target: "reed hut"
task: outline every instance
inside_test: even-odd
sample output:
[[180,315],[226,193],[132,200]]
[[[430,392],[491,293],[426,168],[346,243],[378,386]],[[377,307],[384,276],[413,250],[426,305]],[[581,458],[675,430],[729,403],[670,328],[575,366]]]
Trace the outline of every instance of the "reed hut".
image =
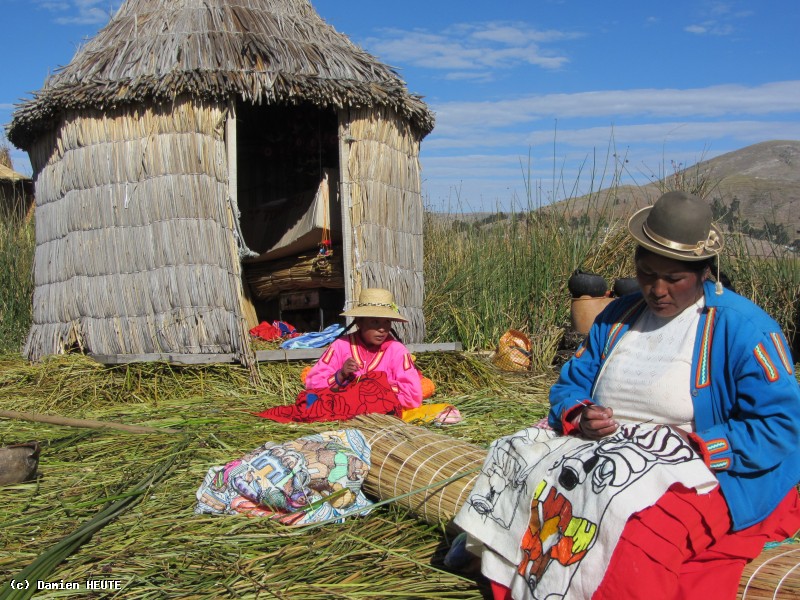
[[30,217],[33,206],[34,195],[33,190],[33,183],[31,178],[14,171],[11,164],[4,161],[2,151],[0,151],[0,218],[6,220],[13,219],[20,220]]
[[76,347],[97,356],[138,359],[197,357],[199,363],[226,356],[248,363],[253,360],[248,329],[262,320],[302,318],[312,327],[326,325],[367,286],[391,288],[409,324],[399,331],[407,342],[421,342],[424,334],[419,144],[433,128],[433,116],[419,96],[410,93],[397,74],[326,23],[305,0],[127,0],[108,24],[14,112],[7,138],[30,155],[36,186],[36,244],[33,323],[23,351],[30,360]]

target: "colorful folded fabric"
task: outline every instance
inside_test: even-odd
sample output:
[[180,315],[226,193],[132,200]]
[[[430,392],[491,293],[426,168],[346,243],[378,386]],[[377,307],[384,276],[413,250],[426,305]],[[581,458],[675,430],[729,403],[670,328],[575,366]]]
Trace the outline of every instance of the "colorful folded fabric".
[[314,434],[280,444],[268,442],[239,458],[224,465],[210,468],[196,494],[198,502],[194,513],[235,514],[271,517],[287,525],[296,526],[338,518],[352,511],[364,515],[372,504],[360,490],[370,467],[370,448],[362,433],[355,428]]

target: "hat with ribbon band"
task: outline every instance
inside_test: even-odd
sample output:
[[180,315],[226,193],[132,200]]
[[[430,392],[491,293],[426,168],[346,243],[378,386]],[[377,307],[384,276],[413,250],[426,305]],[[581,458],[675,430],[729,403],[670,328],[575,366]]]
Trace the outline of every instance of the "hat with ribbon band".
[[684,192],[667,192],[657,199],[653,206],[639,210],[628,220],[628,229],[633,238],[643,247],[657,254],[682,261],[700,261],[718,255],[724,246],[721,230],[712,220],[712,213],[710,207],[698,197]]
[[341,313],[341,316],[350,317],[367,317],[386,318],[394,321],[407,322],[409,321],[400,314],[397,304],[394,301],[393,295],[389,290],[378,288],[366,288],[360,292],[358,300],[353,308]]

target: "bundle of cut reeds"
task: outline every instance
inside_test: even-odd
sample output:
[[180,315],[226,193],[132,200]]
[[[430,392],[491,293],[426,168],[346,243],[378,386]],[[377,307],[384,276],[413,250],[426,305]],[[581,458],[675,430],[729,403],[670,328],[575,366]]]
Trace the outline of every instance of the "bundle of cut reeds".
[[393,416],[372,414],[358,416],[353,420],[354,426],[362,431],[371,447],[372,466],[364,484],[365,491],[381,500],[396,499],[398,503],[430,523],[450,522],[467,497],[474,484],[487,453],[483,447],[420,427],[407,424]]
[[344,287],[344,274],[340,246],[334,249],[333,257],[323,257],[317,252],[308,252],[298,255],[265,262],[246,264],[245,269],[245,276],[253,295],[260,300],[267,300],[277,297],[281,292],[315,288],[328,288],[339,289]]
[[746,566],[739,585],[739,599],[744,600],[792,600],[800,597],[800,544],[783,544],[765,550],[753,562]]

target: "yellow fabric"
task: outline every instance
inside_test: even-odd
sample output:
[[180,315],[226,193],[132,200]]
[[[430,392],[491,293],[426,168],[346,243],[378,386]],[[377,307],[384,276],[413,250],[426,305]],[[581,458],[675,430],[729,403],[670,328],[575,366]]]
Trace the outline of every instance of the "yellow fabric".
[[433,422],[440,415],[448,411],[456,411],[455,407],[451,404],[445,403],[433,404],[422,405],[419,407],[411,409],[404,409],[401,417],[404,422],[408,422],[421,421],[425,423]]

